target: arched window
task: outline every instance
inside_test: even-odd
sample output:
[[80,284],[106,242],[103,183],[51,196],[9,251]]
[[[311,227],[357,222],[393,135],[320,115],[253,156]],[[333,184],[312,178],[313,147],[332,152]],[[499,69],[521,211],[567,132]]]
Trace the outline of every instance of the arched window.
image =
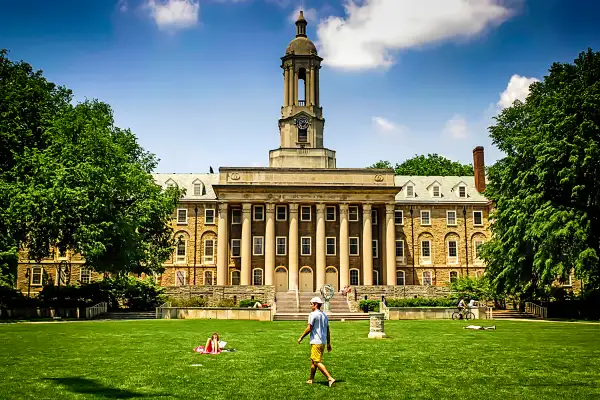
[[304,68],[300,68],[298,72],[298,105],[300,106],[304,106],[308,104],[306,104],[307,94],[307,83],[306,85],[307,80],[306,71]]
[[259,286],[263,285],[263,270],[258,268],[253,270],[253,285]]
[[396,284],[399,286],[404,286],[405,284],[405,272],[401,270],[398,270],[396,274]]
[[360,282],[359,277],[359,270],[357,269],[351,269],[350,272],[350,285],[359,285]]
[[232,271],[231,274],[231,285],[240,285],[240,271]]

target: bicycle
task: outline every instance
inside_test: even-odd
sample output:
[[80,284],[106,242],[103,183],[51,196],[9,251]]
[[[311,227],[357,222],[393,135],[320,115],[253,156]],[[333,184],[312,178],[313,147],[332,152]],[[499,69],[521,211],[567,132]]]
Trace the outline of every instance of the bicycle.
[[461,311],[456,311],[452,313],[452,319],[455,320],[461,320],[463,319],[468,320],[475,319],[475,315],[468,309],[466,308]]

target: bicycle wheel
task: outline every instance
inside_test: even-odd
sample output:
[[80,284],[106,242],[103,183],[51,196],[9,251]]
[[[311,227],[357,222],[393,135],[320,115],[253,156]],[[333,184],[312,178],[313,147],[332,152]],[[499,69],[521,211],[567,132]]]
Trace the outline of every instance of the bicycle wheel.
[[460,319],[460,313],[455,311],[455,312],[452,313],[452,319],[455,320]]
[[475,315],[471,312],[467,312],[465,316],[465,317],[466,320],[470,320],[475,319]]

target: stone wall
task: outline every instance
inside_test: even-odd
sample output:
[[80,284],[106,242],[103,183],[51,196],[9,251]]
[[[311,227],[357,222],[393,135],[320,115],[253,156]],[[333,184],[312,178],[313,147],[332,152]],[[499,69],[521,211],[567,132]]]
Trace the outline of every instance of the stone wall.
[[192,297],[202,297],[207,299],[207,306],[212,307],[216,306],[222,299],[230,299],[235,300],[236,304],[241,300],[248,300],[253,299],[265,304],[273,305],[275,298],[275,286],[243,286],[235,285],[233,286],[186,286],[170,287],[166,288],[165,294],[170,297],[185,299]]
[[157,318],[162,319],[215,319],[238,320],[272,321],[274,312],[270,309],[244,309],[222,308],[217,309],[213,308],[188,308],[166,307],[157,309]]
[[[458,310],[454,308],[422,307],[396,307],[392,308],[388,308],[387,312],[389,320],[399,320],[416,319],[420,320],[435,319],[451,319],[453,311],[454,312]],[[486,308],[474,308],[470,311],[474,313],[475,319],[487,319]]]
[[431,286],[408,285],[404,286],[352,286],[352,292],[348,294],[348,298],[351,308],[355,311],[359,311],[358,302],[364,300],[366,295],[368,300],[381,300],[381,297],[384,296],[389,299],[394,298],[413,298],[417,297],[424,298],[442,298],[447,297],[450,293],[450,288],[446,286]]

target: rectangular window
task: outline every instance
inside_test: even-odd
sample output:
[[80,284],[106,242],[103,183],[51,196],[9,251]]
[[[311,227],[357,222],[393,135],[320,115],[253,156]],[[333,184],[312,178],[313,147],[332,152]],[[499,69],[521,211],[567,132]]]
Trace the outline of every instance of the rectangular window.
[[378,258],[378,240],[372,240],[372,252],[373,258]]
[[440,197],[440,187],[438,186],[433,186],[433,191],[432,189],[433,195],[433,197]]
[[206,264],[213,264],[214,262],[214,240],[212,239],[208,239],[204,241],[204,253],[203,262]]
[[431,225],[430,212],[429,210],[421,210],[421,225],[426,226]]
[[411,185],[407,186],[406,187],[406,197],[412,198],[413,196],[414,198],[414,187]]
[[466,187],[464,186],[459,186],[459,197],[461,198],[465,198],[466,196]]
[[213,208],[206,208],[205,211],[205,224],[210,225],[215,224],[215,209]]
[[458,263],[458,246],[457,241],[448,241],[448,261],[450,264],[454,264]]
[[258,286],[264,285],[263,284],[263,270],[258,268],[253,270],[253,285]]
[[430,264],[431,262],[431,242],[428,240],[425,240],[421,241],[421,263],[424,264]]
[[397,285],[400,286],[404,286],[405,284],[405,272],[403,271],[397,271],[396,275]]
[[336,207],[334,206],[327,206],[326,209],[326,221],[336,221]]
[[186,224],[187,222],[187,209],[178,209],[177,212],[177,223],[180,224]]
[[432,273],[429,271],[424,271],[422,275],[422,284],[428,286],[432,285]]
[[359,254],[359,238],[357,237],[350,237],[349,240],[349,255],[352,256],[358,256]]
[[283,205],[277,205],[276,208],[276,220],[279,221],[286,221],[287,219],[287,206]]
[[43,271],[42,267],[33,267],[31,270],[31,285],[34,286],[41,286],[42,284]]
[[397,225],[403,225],[403,210],[395,210],[394,213],[394,223]]
[[263,221],[264,219],[264,206],[262,205],[255,205],[253,209],[253,220],[256,221]]
[[483,215],[482,211],[473,211],[473,222],[474,226],[479,226],[483,225]]
[[456,215],[456,211],[452,210],[448,210],[447,213],[447,225],[450,226],[455,226],[457,223]]
[[276,255],[279,256],[285,256],[287,253],[287,237],[276,237]]
[[354,222],[359,220],[358,206],[350,206],[349,209],[349,221],[353,221]]
[[194,196],[201,196],[202,194],[202,184],[198,183],[195,183],[194,186]]
[[298,129],[298,142],[305,143],[309,140],[308,139],[307,129]]
[[331,256],[335,256],[336,254],[336,238],[334,237],[327,237],[326,240],[326,255]]
[[239,239],[232,239],[231,242],[231,257],[233,258],[237,258],[241,256],[241,240]]
[[378,210],[376,209],[372,209],[371,213],[372,225],[377,225],[378,223]]
[[253,239],[253,255],[256,256],[262,256],[264,253],[264,237],[260,236],[254,236]]
[[82,267],[80,270],[80,282],[83,284],[88,284],[91,282],[91,278],[92,274],[91,269],[87,267]]
[[456,271],[451,271],[449,275],[450,281],[452,283],[456,282],[458,279],[458,272]]
[[301,221],[311,221],[311,206],[301,206]]
[[232,224],[241,224],[242,218],[242,210],[239,208],[232,208],[231,212]]
[[304,256],[310,256],[311,254],[311,237],[301,237],[301,255]]
[[481,262],[480,257],[479,259],[480,251],[480,246],[483,245],[484,241],[480,240],[475,240],[474,243],[474,262]]
[[176,278],[175,285],[178,286],[185,286],[186,284],[186,280],[185,271],[176,271]]
[[213,275],[212,271],[205,271],[204,276],[204,285],[213,285]]
[[231,284],[234,285],[240,285],[240,271],[232,271],[231,274]]
[[186,263],[186,250],[187,240],[181,240],[177,245],[176,254],[176,258],[175,262],[178,263]]
[[355,286],[359,285],[359,270],[355,269],[351,269],[350,272],[350,285],[354,285]]
[[399,259],[404,259],[404,240],[396,240],[396,258]]

